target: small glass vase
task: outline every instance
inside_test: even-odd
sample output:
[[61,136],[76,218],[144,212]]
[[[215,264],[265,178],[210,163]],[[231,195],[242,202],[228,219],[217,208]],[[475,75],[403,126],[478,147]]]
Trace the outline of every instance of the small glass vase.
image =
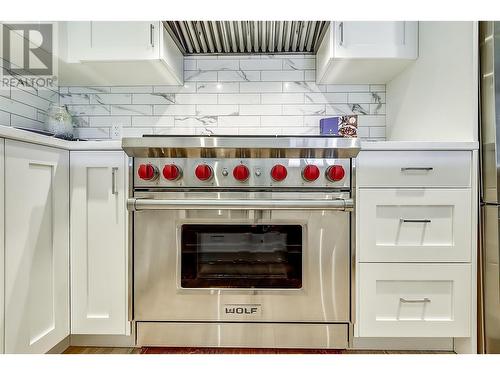
[[47,114],[47,131],[53,133],[55,137],[66,139],[74,139],[74,130],[72,122],[72,118],[65,105],[61,106],[53,103],[49,107]]

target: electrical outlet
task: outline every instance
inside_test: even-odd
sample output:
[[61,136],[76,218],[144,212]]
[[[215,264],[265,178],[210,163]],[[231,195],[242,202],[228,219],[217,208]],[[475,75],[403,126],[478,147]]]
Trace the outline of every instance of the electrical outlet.
[[122,135],[122,125],[118,124],[114,124],[111,128],[111,138],[114,139],[121,139]]

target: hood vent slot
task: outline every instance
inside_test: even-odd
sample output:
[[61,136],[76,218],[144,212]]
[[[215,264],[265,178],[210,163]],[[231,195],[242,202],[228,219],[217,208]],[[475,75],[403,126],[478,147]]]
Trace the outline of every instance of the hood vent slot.
[[328,21],[164,21],[164,25],[183,53],[187,55],[200,54],[238,54],[259,53],[268,54],[315,53],[320,43],[327,26]]

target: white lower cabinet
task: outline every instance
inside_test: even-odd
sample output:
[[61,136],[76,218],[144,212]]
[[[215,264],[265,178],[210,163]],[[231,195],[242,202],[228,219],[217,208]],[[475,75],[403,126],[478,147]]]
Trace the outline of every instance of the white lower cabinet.
[[69,335],[69,151],[15,141],[5,140],[5,217],[9,219],[5,221],[5,353],[45,353]]
[[359,262],[471,262],[471,189],[426,189],[361,189],[359,193],[359,222],[362,229],[362,235],[359,240]]
[[128,334],[127,303],[127,266],[125,185],[126,157],[122,151],[76,151],[71,153],[71,330],[71,334]]
[[358,324],[359,336],[364,337],[466,337],[470,336],[471,292],[471,264],[404,264],[362,263],[358,265],[359,275]]
[[361,338],[417,338],[462,338],[468,352],[475,352],[476,333],[475,302],[476,279],[472,275],[476,268],[477,224],[477,176],[473,167],[477,164],[477,152],[464,150],[401,151],[387,150],[360,151],[356,165],[357,196],[356,217],[356,318],[354,336]]

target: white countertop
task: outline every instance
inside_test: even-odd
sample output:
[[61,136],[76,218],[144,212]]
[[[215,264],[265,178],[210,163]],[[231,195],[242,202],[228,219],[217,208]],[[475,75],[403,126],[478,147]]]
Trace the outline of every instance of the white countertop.
[[0,126],[0,138],[4,138],[9,139],[31,143],[75,151],[76,150],[107,150],[105,151],[114,150],[122,150],[120,140],[86,141],[68,141],[28,131],[5,126]]
[[[122,150],[120,140],[112,140],[72,141],[68,141],[47,136],[23,130],[5,126],[0,126],[0,138],[4,138],[53,147],[74,151],[79,150],[100,150],[104,151],[109,150]],[[422,141],[361,141],[361,150],[457,150],[477,150],[479,146],[478,142],[444,142]]]
[[361,150],[380,150],[378,151],[387,150],[387,151],[394,150],[405,150],[409,151],[414,150],[476,150],[480,147],[478,142],[470,142],[462,141],[452,142],[430,141],[361,141]]

